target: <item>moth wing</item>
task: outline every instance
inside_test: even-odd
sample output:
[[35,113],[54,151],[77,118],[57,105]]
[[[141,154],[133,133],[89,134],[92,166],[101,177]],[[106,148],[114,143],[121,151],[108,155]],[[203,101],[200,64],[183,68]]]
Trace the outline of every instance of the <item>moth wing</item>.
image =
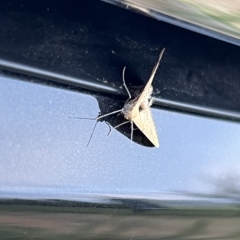
[[151,110],[150,108],[147,108],[143,110],[139,112],[139,113],[133,120],[134,123],[138,128],[150,141],[155,147],[159,147],[159,143],[157,134],[154,122],[152,117]]
[[153,69],[149,79],[142,92],[138,98],[137,102],[137,106],[139,104],[147,98],[152,94],[152,88],[151,86],[157,70],[160,63],[160,61],[162,57],[165,50],[165,48],[160,52],[158,60]]

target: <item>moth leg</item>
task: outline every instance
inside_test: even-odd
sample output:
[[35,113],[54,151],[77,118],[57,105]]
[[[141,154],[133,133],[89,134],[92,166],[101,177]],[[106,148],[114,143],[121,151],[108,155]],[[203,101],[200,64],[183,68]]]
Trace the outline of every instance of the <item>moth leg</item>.
[[87,148],[88,147],[93,136],[95,130],[98,122],[96,120],[96,122],[93,129],[88,142],[87,144]]
[[[98,122],[97,120],[96,122],[93,129],[88,142],[87,144],[87,148],[88,147],[92,138]],[[109,123],[107,121],[106,123],[108,126],[110,130],[108,131],[111,131],[111,127]]]
[[125,124],[130,122],[131,121],[126,121],[118,125],[113,128],[112,127],[107,135],[108,137],[112,131],[117,128]]
[[123,79],[123,85],[128,94],[129,97],[126,102],[127,102],[132,98],[129,90],[125,82],[125,73],[126,65],[123,69],[122,77]]
[[[69,118],[81,119],[96,120],[96,122],[93,129],[88,142],[87,144],[87,148],[88,147],[92,138],[97,124],[99,119],[103,118],[110,115],[117,113],[122,112],[123,109],[119,109],[121,110],[117,110],[104,115],[98,117],[93,119],[91,118],[85,118],[75,117],[71,117]],[[108,122],[108,124],[109,128],[110,126]],[[111,128],[110,128],[110,132],[111,132]]]
[[122,112],[123,109],[119,109],[121,110],[117,110],[104,115],[98,117],[93,120],[97,120],[96,121],[107,116],[117,113]]
[[108,124],[110,123],[106,121],[104,122],[108,125],[109,129],[109,133],[111,130],[112,129],[110,124]]

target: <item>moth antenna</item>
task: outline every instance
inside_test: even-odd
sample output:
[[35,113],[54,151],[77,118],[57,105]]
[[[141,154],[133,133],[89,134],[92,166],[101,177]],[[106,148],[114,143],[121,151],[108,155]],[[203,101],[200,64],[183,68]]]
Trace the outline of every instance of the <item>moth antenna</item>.
[[128,94],[129,97],[126,102],[127,102],[132,98],[129,90],[125,82],[125,73],[126,65],[123,69],[122,77],[123,79],[123,85]]
[[96,118],[88,118],[74,117],[70,117],[68,118],[81,119],[94,120],[96,120]]
[[108,137],[112,131],[117,128],[125,124],[130,122],[131,121],[126,121],[118,125],[113,128],[112,127],[107,135]]

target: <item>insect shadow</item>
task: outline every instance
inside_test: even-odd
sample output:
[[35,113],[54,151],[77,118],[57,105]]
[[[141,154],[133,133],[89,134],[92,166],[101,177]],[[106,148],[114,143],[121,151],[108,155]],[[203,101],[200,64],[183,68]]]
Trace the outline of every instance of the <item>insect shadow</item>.
[[[90,139],[87,145],[88,146],[90,142],[97,124],[97,122],[103,120],[114,127],[112,130],[110,126],[109,136],[113,129],[116,129],[123,134],[131,139],[131,142],[134,141],[141,144],[145,146],[152,146],[159,147],[159,143],[153,119],[151,114],[150,107],[152,104],[152,100],[151,96],[153,91],[152,82],[154,78],[164,52],[165,47],[160,53],[157,63],[155,64],[149,79],[143,89],[137,88],[133,89],[128,87],[126,83],[125,74],[126,67],[124,67],[122,75],[123,82],[123,86],[128,94],[128,98],[125,102],[123,106],[124,107],[112,109],[112,106],[116,106],[117,101],[112,104],[109,101],[107,104],[103,104],[108,107],[102,109],[102,103],[97,98],[101,112],[101,115],[94,119],[91,119],[97,121],[91,134]],[[130,123],[130,131],[126,131],[125,124]],[[133,134],[134,131],[138,131],[137,134],[138,137],[133,137],[137,133]],[[112,116],[113,114],[118,114],[114,119]],[[107,109],[106,113],[103,109]],[[120,118],[118,117],[120,113]],[[136,125],[136,128],[133,126]],[[130,135],[127,133],[130,132]]]
[[[110,125],[109,126],[109,132],[105,134],[110,137],[112,132],[113,131],[117,131],[119,132],[134,142],[147,147],[154,147],[154,146],[138,128],[134,125],[133,126],[133,136],[131,133],[132,129],[131,128],[131,124],[130,122],[120,126],[116,128],[115,127],[127,121],[124,117],[123,113],[119,112],[120,113],[113,114],[106,116],[103,118],[98,119],[95,125],[91,136],[88,143],[88,146],[90,142],[92,137],[94,137],[94,133],[95,127],[96,127],[98,122],[105,122]],[[99,117],[103,115],[104,115],[117,111],[122,108],[125,103],[126,102],[116,97],[112,98],[105,96],[95,96],[97,100],[99,105],[100,111]],[[142,91],[144,87],[144,85],[138,86],[132,86],[128,85],[128,88],[133,99],[137,97]],[[133,75],[131,74],[126,73],[125,78],[127,83],[129,78],[133,82],[137,82],[137,79],[133,79]],[[95,119],[92,120],[96,120],[96,117]],[[139,83],[139,78],[138,81]]]

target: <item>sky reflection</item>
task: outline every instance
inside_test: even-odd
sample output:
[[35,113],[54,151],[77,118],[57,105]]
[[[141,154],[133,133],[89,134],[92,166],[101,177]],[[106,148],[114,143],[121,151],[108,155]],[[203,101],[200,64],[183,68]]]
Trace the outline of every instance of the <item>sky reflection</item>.
[[[11,191],[15,189],[27,189],[31,191],[44,188],[50,188],[53,192],[63,189],[77,193],[91,192],[95,193],[102,192],[107,193],[120,194],[124,192],[145,194],[146,193],[176,192],[183,191],[198,193],[211,193],[219,191],[219,182],[228,184],[230,175],[240,180],[240,166],[239,162],[240,150],[239,146],[240,138],[240,127],[237,123],[157,109],[153,109],[153,115],[156,125],[160,141],[160,148],[147,148],[135,143],[131,144],[130,140],[117,131],[113,131],[110,136],[106,136],[109,129],[106,123],[99,122],[89,147],[86,146],[95,122],[88,120],[71,119],[70,116],[89,117],[96,117],[99,111],[98,104],[95,98],[89,95],[82,94],[27,82],[17,81],[0,76],[0,111],[1,115],[0,122],[0,191]],[[240,186],[234,185],[234,188],[237,192]]]

